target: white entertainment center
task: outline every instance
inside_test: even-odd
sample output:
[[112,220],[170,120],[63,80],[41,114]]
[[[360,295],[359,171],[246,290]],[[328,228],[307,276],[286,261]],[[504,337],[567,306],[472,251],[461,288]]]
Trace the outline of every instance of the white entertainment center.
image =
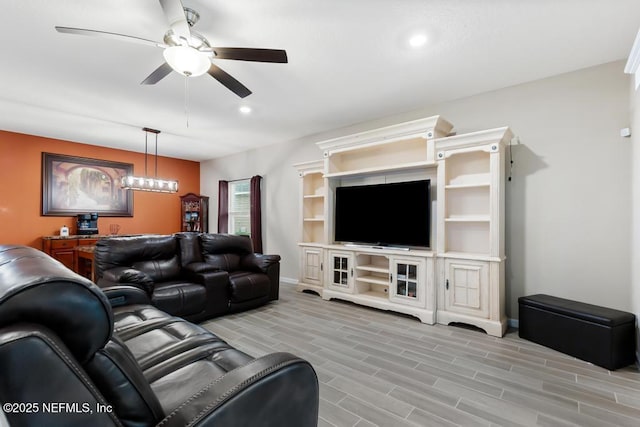
[[[505,151],[513,135],[507,127],[451,136],[452,125],[439,115],[316,143],[323,153],[323,160],[295,164],[300,176],[301,226],[299,291],[313,291],[325,299],[339,299],[377,308],[412,315],[429,324],[458,322],[476,326],[495,336],[502,336],[506,330],[504,270],[504,211]],[[410,181],[417,179],[429,179],[431,183],[431,244],[429,248],[397,248],[338,243],[334,241],[334,205],[336,188],[341,186]]]

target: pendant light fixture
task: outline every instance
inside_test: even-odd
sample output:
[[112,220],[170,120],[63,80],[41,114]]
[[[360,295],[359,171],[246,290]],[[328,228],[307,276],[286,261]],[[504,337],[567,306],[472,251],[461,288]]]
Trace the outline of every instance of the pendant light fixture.
[[[158,138],[159,130],[144,127],[146,128],[141,129],[145,132],[145,173],[144,177],[128,176],[123,177],[121,183],[122,188],[131,190],[157,192],[170,193],[174,193],[178,191],[178,181],[160,178],[158,178],[157,171],[157,160],[158,156],[157,152],[158,144]],[[149,177],[147,172],[148,146],[148,136],[149,132],[155,134],[155,173],[154,177]]]

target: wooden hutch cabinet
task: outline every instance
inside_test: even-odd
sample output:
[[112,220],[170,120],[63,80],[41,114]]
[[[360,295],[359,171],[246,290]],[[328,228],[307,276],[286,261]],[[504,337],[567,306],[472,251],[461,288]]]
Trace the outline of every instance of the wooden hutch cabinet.
[[197,195],[193,193],[189,193],[180,197],[181,203],[181,231],[187,231],[208,232],[208,213],[209,197],[205,196]]

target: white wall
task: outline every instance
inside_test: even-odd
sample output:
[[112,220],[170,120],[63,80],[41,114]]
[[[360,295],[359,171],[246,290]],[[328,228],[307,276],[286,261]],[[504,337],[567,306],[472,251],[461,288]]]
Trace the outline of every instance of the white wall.
[[313,143],[325,139],[413,119],[439,114],[454,124],[456,132],[463,133],[508,125],[520,139],[520,144],[513,147],[513,180],[507,184],[507,315],[517,319],[517,297],[528,294],[545,293],[625,310],[631,310],[631,259],[630,255],[631,211],[631,145],[628,139],[619,137],[619,129],[629,126],[629,77],[623,73],[623,62],[616,62],[429,107],[427,99],[423,109],[260,149],[201,163],[201,192],[212,197],[210,225],[216,230],[217,180],[245,178],[260,173],[264,178],[264,237],[266,253],[277,253],[282,256],[281,277],[295,279],[298,275],[298,179],[292,164],[321,158],[321,152]]
[[[631,266],[632,270],[631,285],[631,307],[637,318],[640,317],[640,262],[637,261],[640,259],[640,89],[636,90],[633,81],[630,85],[631,100],[630,104],[631,128],[632,134],[630,143],[632,144],[632,217]],[[640,335],[638,335],[637,346],[639,350],[637,353],[637,358],[640,362]],[[636,78],[640,78],[639,74]]]

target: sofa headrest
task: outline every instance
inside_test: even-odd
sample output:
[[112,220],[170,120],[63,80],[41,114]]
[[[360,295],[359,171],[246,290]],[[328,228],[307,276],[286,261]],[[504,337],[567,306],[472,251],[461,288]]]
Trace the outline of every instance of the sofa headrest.
[[165,260],[178,255],[179,251],[177,244],[177,239],[172,235],[143,235],[139,236],[132,236],[110,237],[101,239],[97,241],[94,253],[95,271],[97,278],[101,278],[105,270],[117,267],[131,267],[134,263],[142,261]]
[[65,344],[77,359],[82,363],[90,359],[96,351],[104,346],[112,335],[113,317],[110,305],[104,293],[90,281],[68,269],[61,263],[42,252],[31,247],[14,245],[0,245],[0,328],[11,324],[22,323],[29,323],[42,325],[54,332]]
[[182,266],[185,266],[189,264],[203,261],[200,245],[200,241],[199,237],[200,233],[196,232],[180,232],[175,234],[179,244],[180,250],[180,261]]
[[212,255],[231,253],[236,254],[241,256],[246,254],[253,253],[253,249],[251,239],[247,236],[241,236],[229,234],[209,234],[205,233],[200,235],[202,250],[205,256],[209,254]]

